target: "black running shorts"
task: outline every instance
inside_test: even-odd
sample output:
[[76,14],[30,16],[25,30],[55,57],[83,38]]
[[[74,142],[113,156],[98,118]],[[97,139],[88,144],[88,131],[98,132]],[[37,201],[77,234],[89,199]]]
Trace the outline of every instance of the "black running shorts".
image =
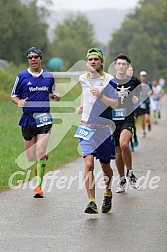
[[50,133],[50,132],[52,125],[53,124],[49,124],[49,125],[42,126],[40,127],[35,126],[37,125],[23,126],[22,129],[22,135],[25,140],[29,141],[35,136],[39,134],[45,134]]
[[134,126],[135,125],[134,120],[125,120],[127,119],[123,120],[121,123],[119,120],[119,123],[116,123],[116,128],[114,132],[115,142],[115,146],[119,146],[120,145],[119,142],[121,132],[125,129],[129,130],[132,134]]

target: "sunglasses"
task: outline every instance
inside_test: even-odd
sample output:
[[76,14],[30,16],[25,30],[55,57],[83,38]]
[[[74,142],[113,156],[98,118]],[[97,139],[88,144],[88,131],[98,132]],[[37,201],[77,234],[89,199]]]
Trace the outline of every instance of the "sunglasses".
[[34,55],[26,57],[30,60],[32,60],[33,58],[36,59],[37,59],[41,56],[37,55]]

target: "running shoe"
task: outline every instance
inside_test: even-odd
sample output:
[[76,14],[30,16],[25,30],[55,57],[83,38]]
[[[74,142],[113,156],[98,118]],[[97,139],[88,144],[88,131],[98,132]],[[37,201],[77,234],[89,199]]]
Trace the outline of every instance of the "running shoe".
[[151,125],[152,124],[148,123],[148,131],[151,131]]
[[112,207],[112,195],[110,196],[106,196],[105,194],[102,205],[100,207],[100,211],[103,213],[107,213],[111,211]]
[[127,178],[129,182],[129,184],[130,184],[132,188],[137,189],[138,187],[138,182],[136,177],[132,172],[131,175],[129,171],[127,171],[126,179]]
[[85,213],[92,214],[97,214],[98,212],[96,203],[92,201],[90,201],[85,210]]
[[34,191],[34,198],[43,198],[44,197],[43,192],[41,188],[41,186],[37,186]]
[[121,193],[125,192],[126,186],[126,180],[124,177],[123,179],[119,179],[117,186],[116,194],[117,193]]
[[134,139],[134,147],[137,147],[138,145],[139,144],[137,139]]
[[146,137],[146,133],[147,132],[143,131],[141,137]]

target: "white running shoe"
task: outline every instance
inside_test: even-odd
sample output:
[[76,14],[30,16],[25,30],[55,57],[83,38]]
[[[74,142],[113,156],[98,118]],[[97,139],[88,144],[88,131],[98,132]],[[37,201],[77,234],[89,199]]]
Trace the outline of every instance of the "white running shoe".
[[126,177],[128,180],[131,187],[135,189],[139,188],[138,183],[138,181],[136,177],[133,173],[132,171],[131,174],[128,170],[127,173]]
[[144,130],[141,135],[141,137],[145,138],[146,136],[146,132]]
[[125,192],[126,186],[126,181],[125,177],[121,178],[120,178],[118,182],[117,187],[116,193],[121,193]]

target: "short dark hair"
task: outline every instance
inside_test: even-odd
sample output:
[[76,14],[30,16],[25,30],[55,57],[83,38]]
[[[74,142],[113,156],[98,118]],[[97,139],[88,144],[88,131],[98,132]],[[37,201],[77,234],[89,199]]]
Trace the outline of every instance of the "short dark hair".
[[34,53],[38,54],[41,59],[42,59],[42,54],[41,50],[36,47],[32,47],[28,49],[26,54],[27,56],[32,53]]
[[131,61],[129,57],[125,54],[122,53],[118,55],[114,60],[116,63],[117,59],[121,59],[126,60],[130,65],[131,63]]

